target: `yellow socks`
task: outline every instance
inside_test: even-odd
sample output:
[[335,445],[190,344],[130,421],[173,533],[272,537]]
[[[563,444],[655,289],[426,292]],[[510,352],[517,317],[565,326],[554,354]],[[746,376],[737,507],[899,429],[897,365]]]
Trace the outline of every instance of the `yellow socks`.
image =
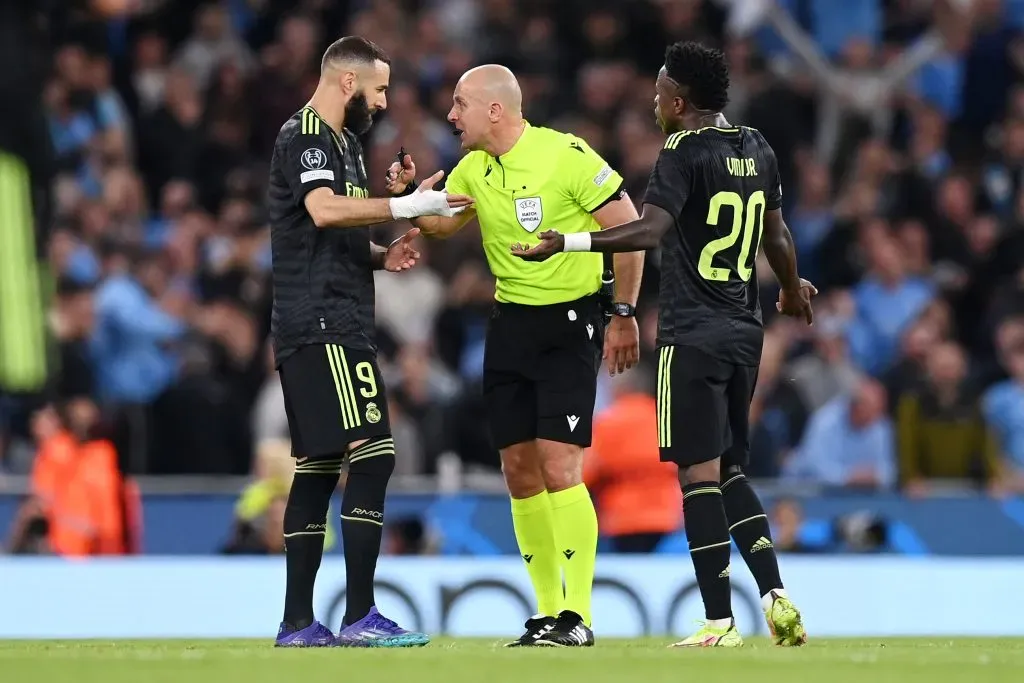
[[598,535],[598,524],[595,509],[586,486],[582,483],[569,489],[548,494],[554,526],[554,539],[565,576],[565,592],[564,609],[578,613],[587,625],[591,626],[591,601],[592,587],[595,570]]
[[538,613],[547,616],[556,616],[563,608],[563,594],[561,572],[559,561],[562,556],[555,543],[551,503],[547,492],[543,491],[537,495],[524,499],[511,499],[512,518],[519,548],[535,591]]

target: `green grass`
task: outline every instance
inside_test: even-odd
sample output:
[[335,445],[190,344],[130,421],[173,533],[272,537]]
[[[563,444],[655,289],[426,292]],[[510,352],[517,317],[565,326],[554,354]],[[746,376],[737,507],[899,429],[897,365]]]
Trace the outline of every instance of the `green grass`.
[[775,648],[762,639],[751,639],[743,649],[669,650],[664,640],[604,640],[588,650],[504,649],[494,641],[445,638],[415,650],[276,650],[263,641],[0,641],[0,678],[6,683],[161,683],[166,682],[209,683],[435,683],[530,683],[547,680],[559,683],[635,682],[644,683],[742,681],[756,682],[895,683],[998,683],[1024,680],[1024,639],[874,639],[814,640],[800,649]]

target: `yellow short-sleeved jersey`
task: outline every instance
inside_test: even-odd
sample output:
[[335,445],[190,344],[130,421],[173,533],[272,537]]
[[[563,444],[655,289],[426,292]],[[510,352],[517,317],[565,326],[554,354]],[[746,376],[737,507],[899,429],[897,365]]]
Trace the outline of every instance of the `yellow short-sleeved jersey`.
[[545,305],[571,301],[596,292],[601,286],[602,254],[558,254],[543,262],[526,262],[512,255],[509,248],[515,243],[537,243],[536,234],[553,228],[564,234],[595,231],[601,229],[591,214],[621,190],[622,178],[583,139],[547,128],[530,126],[528,122],[521,137],[507,154],[495,158],[484,151],[473,151],[465,156],[447,178],[446,189],[449,193],[471,195],[475,200],[485,253],[491,270],[497,280],[496,299],[502,302],[532,305]]

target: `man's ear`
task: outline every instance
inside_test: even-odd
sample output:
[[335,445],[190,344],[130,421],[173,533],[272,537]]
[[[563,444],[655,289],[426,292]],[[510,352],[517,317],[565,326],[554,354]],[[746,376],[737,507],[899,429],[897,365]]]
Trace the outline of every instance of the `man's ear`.
[[499,120],[503,112],[503,104],[496,102],[490,104],[489,109],[489,118],[491,122],[495,122]]
[[340,83],[343,93],[348,94],[355,92],[358,87],[358,79],[356,73],[350,70],[341,71],[340,79]]

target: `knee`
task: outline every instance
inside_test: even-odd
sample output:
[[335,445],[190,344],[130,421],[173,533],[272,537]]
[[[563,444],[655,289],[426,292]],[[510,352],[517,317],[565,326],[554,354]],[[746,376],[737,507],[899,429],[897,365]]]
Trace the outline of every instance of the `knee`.
[[723,488],[728,484],[733,482],[744,475],[742,468],[736,464],[723,470],[721,474],[721,484]]
[[349,475],[365,475],[389,479],[395,470],[395,452],[393,439],[390,435],[369,439],[348,452],[348,469]]
[[713,482],[720,483],[722,475],[719,458],[713,460],[685,467],[679,467],[679,479],[682,486],[686,486],[703,482]]
[[550,492],[565,490],[582,483],[583,449],[577,445],[554,442],[540,442],[544,444],[539,448],[542,475],[546,489]]
[[544,480],[535,451],[530,444],[518,444],[501,451],[501,458],[502,470],[509,492],[513,498],[527,498],[536,495],[545,489]]

